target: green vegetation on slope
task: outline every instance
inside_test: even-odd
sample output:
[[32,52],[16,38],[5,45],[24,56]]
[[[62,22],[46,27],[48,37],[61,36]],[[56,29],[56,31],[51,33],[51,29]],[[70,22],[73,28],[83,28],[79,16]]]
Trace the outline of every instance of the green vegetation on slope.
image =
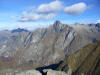
[[100,42],[98,43],[94,43],[90,44],[85,47],[81,49],[77,52],[70,55],[67,60],[64,61],[63,64],[60,65],[58,69],[58,70],[62,70],[67,72],[69,68],[70,69],[71,69],[73,75],[83,75],[81,74],[86,75],[97,75],[99,73],[100,75]]

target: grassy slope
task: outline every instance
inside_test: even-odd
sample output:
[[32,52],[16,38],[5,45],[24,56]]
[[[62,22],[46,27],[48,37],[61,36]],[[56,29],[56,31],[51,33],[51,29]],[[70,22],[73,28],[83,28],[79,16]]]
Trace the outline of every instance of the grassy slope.
[[70,67],[71,71],[72,69],[73,75],[82,75],[80,74],[89,75],[97,75],[99,73],[100,75],[99,71],[100,73],[100,62],[99,64],[100,60],[100,42],[98,43],[96,43],[90,44],[85,47],[81,49],[77,52],[70,55],[67,60],[64,61],[63,64],[60,65],[58,69],[59,70],[63,70],[67,72]]

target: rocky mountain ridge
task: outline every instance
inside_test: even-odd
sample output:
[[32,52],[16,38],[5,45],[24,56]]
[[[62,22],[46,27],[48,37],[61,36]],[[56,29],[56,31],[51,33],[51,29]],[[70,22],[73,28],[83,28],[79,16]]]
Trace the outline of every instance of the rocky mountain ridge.
[[70,26],[66,24],[62,24],[60,21],[56,21],[53,25],[49,26],[48,28],[38,29],[33,32],[27,31],[21,31],[15,32],[13,33],[9,32],[9,39],[5,40],[5,43],[4,43],[0,45],[0,55],[1,55],[0,59],[6,59],[2,61],[8,62],[9,59],[10,61],[9,60],[10,65],[8,67],[14,63],[17,63],[16,66],[23,66],[22,69],[25,69],[27,65],[28,66],[31,66],[33,68],[39,67],[56,63],[62,60],[66,57],[82,48],[90,43],[96,42],[100,40],[100,30],[99,26],[100,24],[84,25],[77,24],[77,25]]

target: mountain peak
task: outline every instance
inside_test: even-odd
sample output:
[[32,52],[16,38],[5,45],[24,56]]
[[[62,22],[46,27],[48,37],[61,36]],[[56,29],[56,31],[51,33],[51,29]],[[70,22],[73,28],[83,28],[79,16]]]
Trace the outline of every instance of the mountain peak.
[[98,23],[97,22],[96,27],[100,28],[100,23]]
[[20,28],[18,28],[13,30],[12,29],[12,33],[17,32],[28,32],[28,30]]
[[58,32],[62,30],[64,26],[61,22],[57,20],[57,21],[54,22],[53,27],[56,33],[57,32]]
[[54,25],[58,25],[62,23],[58,20],[54,22]]

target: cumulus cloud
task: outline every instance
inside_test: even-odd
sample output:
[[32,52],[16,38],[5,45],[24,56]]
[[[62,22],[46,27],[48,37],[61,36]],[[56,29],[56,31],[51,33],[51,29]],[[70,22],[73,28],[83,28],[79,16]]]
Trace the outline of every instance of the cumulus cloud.
[[34,21],[39,19],[39,15],[35,13],[27,13],[25,10],[22,14],[22,16],[17,20],[20,21],[24,22],[27,21]]
[[54,1],[50,3],[46,4],[42,4],[38,7],[37,12],[43,13],[47,13],[56,12],[62,9],[63,7],[62,3],[63,4],[61,1],[55,0],[57,1]]
[[[62,10],[60,9],[64,6],[62,6],[62,2],[57,0],[50,3],[46,4],[41,4],[37,9],[33,6],[32,6],[27,9],[28,10],[23,12],[21,17],[19,17],[18,21],[22,22],[31,21],[36,21],[41,19],[44,20],[52,19],[52,18],[56,17],[57,11]],[[29,13],[29,11],[30,11],[30,12]]]
[[17,18],[15,16],[11,16],[10,19],[13,20]]
[[35,8],[35,6],[30,6],[26,9],[29,10],[34,10]]
[[52,25],[52,21],[46,22],[48,21],[44,22],[11,22],[13,23],[7,22],[3,23],[2,21],[0,24],[0,30],[10,30],[18,28],[22,28],[30,30],[32,30],[32,31],[38,28],[43,28],[48,27],[51,23]]
[[17,20],[22,22],[31,21],[35,21],[41,19],[46,20],[54,18],[56,15],[55,13],[44,14],[32,13],[23,12],[22,16]]
[[87,8],[87,5],[83,2],[79,3],[78,3],[64,8],[64,12],[71,15],[77,15],[84,12]]
[[87,5],[84,3],[83,2],[75,4],[70,6],[64,7],[64,3],[58,0],[45,4],[42,4],[37,7],[37,8],[33,6],[28,7],[27,10],[22,13],[21,17],[19,17],[18,21],[22,22],[31,21],[36,21],[41,19],[42,20],[46,20],[55,18],[59,12],[59,11],[63,11],[63,9],[65,13],[72,15],[77,15],[84,12],[87,8]]
[[100,23],[100,20],[97,20],[96,23]]

